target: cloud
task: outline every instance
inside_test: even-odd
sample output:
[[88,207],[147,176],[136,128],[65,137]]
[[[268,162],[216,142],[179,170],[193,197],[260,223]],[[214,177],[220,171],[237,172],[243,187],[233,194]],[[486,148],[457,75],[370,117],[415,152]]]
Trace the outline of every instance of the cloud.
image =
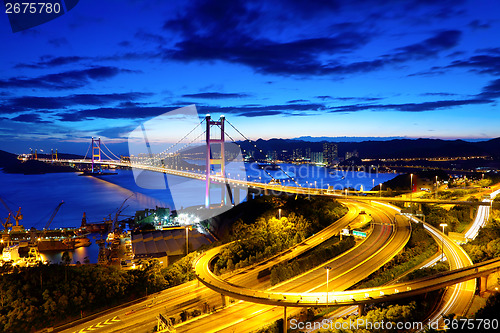
[[115,127],[114,127],[103,129],[97,132],[97,135],[100,136],[110,138],[119,138],[128,137],[128,134],[136,128],[137,126],[135,123],[134,125]]
[[37,123],[51,123],[50,121],[46,121],[41,118],[38,114],[28,113],[30,114],[22,114],[10,120],[20,122]]
[[48,43],[56,47],[66,46],[69,45],[69,41],[64,37],[60,37],[62,38],[55,38],[48,40]]
[[500,79],[497,79],[490,82],[488,85],[484,87],[480,96],[482,96],[486,98],[499,98],[500,96]]
[[[248,66],[260,73],[291,76],[345,74],[375,71],[391,64],[396,64],[412,60],[432,57],[457,45],[462,33],[457,30],[437,31],[431,36],[421,41],[394,49],[390,52],[368,60],[348,62],[344,61],[345,55],[362,48],[376,37],[372,25],[361,21],[355,28],[345,29],[345,22],[330,23],[328,28],[320,28],[313,34],[298,34],[294,39],[290,33],[288,39],[278,38],[285,32],[275,33],[266,30],[268,22],[273,21],[287,29],[286,23],[295,27],[300,20],[306,20],[310,23],[312,19],[318,19],[328,13],[330,20],[333,13],[337,14],[340,9],[348,8],[352,9],[359,5],[368,7],[370,3],[374,4],[374,10],[383,14],[383,8],[379,8],[380,1],[361,0],[357,1],[318,1],[312,5],[306,0],[283,1],[261,4],[250,4],[239,0],[211,2],[203,0],[195,2],[176,17],[165,22],[162,29],[178,34],[182,38],[171,47],[162,47],[164,60],[176,60],[185,62],[218,60]],[[418,7],[445,8],[443,3],[436,5],[430,1],[409,1],[397,7],[389,0],[381,4],[394,7],[391,13],[400,11],[405,14],[409,9]],[[454,1],[445,1],[448,5]]]
[[418,59],[436,55],[440,52],[451,48],[457,45],[461,36],[461,31],[455,30],[438,31],[435,36],[425,39],[424,41],[396,49],[397,53],[390,57],[395,61],[405,61],[411,59]]
[[130,103],[135,100],[144,98],[153,95],[149,93],[133,92],[126,93],[100,94],[75,94],[66,96],[50,97],[26,96],[16,97],[8,99],[2,106],[1,113],[13,113],[31,110],[52,110],[65,109],[79,105],[83,105],[102,106],[114,103]]
[[492,26],[488,23],[480,22],[482,21],[475,19],[477,20],[474,20],[469,23],[469,27],[470,27],[475,30],[480,29],[487,29],[491,27]]
[[164,107],[127,107],[123,108],[117,107],[116,108],[110,107],[105,108],[87,109],[78,111],[57,113],[57,115],[61,121],[71,122],[95,119],[141,119],[158,116],[170,110]]
[[211,99],[215,99],[234,98],[241,98],[250,96],[249,94],[241,93],[228,93],[208,92],[204,92],[206,93],[202,93],[188,94],[182,95],[183,98],[190,98]]
[[90,59],[90,57],[72,56],[60,56],[56,57],[50,56],[42,56],[38,62],[32,63],[20,63],[15,66],[15,68],[46,68],[60,66],[70,64],[74,64],[86,60]]
[[135,33],[134,37],[143,41],[153,42],[156,43],[160,44],[164,44],[168,41],[167,40],[166,38],[160,35],[147,32],[143,31],[144,30],[139,30],[139,31]]
[[83,87],[93,81],[99,81],[111,78],[121,73],[129,73],[134,71],[115,67],[105,66],[99,66],[80,70],[73,70],[54,74],[50,74],[32,78],[20,77],[14,78],[10,78],[6,80],[0,80],[0,89],[21,88],[53,89],[60,90],[79,88]]
[[481,74],[487,74],[500,75],[500,54],[495,55],[485,54],[473,56],[465,60],[460,60],[454,61],[449,65],[443,68],[469,68],[471,71],[480,73]]
[[488,104],[494,101],[490,99],[474,98],[475,99],[457,100],[445,100],[428,102],[416,103],[390,104],[360,104],[341,106],[330,108],[331,112],[353,112],[366,110],[379,111],[391,111],[414,112],[435,111],[433,110],[447,109],[459,106],[483,104]]

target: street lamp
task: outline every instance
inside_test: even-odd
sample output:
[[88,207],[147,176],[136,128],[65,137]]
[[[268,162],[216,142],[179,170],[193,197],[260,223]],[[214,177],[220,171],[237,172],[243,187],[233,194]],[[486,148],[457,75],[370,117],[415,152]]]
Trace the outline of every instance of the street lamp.
[[413,177],[413,174],[411,174],[410,191],[410,203],[412,200],[413,184],[413,179],[412,181]]
[[327,267],[323,267],[326,269],[327,275],[327,283],[326,300],[326,306],[328,309],[328,300],[329,284],[329,272],[332,268],[329,266],[325,266]]
[[440,225],[442,228],[443,235],[442,236],[442,259],[441,261],[445,260],[444,259],[444,228],[448,226],[446,223],[441,223]]
[[191,226],[186,226],[186,236],[185,234],[186,240],[186,257],[188,254],[188,230],[192,228]]
[[438,185],[438,177],[436,174],[435,178],[436,182],[434,183],[436,184],[435,187],[436,185],[435,192],[435,199],[437,199]]

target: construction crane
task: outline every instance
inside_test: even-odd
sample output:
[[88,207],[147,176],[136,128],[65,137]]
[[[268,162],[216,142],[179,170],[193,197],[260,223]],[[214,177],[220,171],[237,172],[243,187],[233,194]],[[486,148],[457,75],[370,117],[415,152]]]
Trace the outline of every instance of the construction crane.
[[130,199],[135,194],[131,194],[130,196],[125,199],[119,208],[117,212],[113,221],[112,232],[115,232],[118,228],[118,218],[122,211],[126,209],[129,206],[123,207],[128,199]]
[[[8,217],[6,219],[6,223],[4,224],[2,223],[3,227],[7,229],[8,227],[12,227],[12,231],[22,231],[24,226],[20,225],[19,226],[19,221],[23,219],[23,215],[21,213],[21,208],[20,206],[16,214],[12,211],[4,200],[0,196],[0,200],[9,213]],[[11,222],[10,222],[13,217],[16,223],[14,227]]]
[[58,211],[64,202],[65,201],[61,201],[55,209],[54,211],[50,217],[44,229],[45,230],[47,230],[55,217]]

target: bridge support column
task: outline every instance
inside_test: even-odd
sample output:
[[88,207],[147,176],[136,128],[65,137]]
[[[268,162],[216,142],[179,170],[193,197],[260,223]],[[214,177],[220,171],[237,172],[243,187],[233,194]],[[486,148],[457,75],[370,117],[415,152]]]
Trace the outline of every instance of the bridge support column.
[[472,205],[469,207],[469,211],[471,220],[474,220],[474,207]]
[[226,193],[225,184],[223,183],[222,182],[220,186],[221,192],[221,204],[223,207],[226,203]]
[[227,305],[227,296],[226,296],[222,294],[221,293],[222,302],[222,306],[224,309]]
[[359,304],[358,307],[358,316],[362,316],[366,315],[365,308],[365,304]]
[[287,333],[287,308],[285,305],[284,309],[283,318],[283,333]]
[[238,205],[240,202],[240,189],[237,187],[235,187],[234,190],[234,195],[233,193],[234,201],[234,205]]
[[264,189],[264,195],[269,195],[269,191],[266,187],[266,189]]
[[481,294],[487,291],[487,282],[488,276],[481,276],[479,279],[478,283],[479,287],[479,294]]

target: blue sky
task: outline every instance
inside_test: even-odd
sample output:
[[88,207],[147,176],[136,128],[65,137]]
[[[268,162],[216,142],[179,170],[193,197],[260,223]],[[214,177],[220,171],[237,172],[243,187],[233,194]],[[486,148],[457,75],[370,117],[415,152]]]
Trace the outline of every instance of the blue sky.
[[[500,120],[497,103],[500,96],[500,2],[493,0],[459,1],[390,0],[250,1],[169,1],[111,0],[106,2],[82,1],[70,11],[55,20],[25,31],[13,33],[5,13],[0,21],[0,36],[3,50],[0,68],[0,149],[15,152],[26,152],[29,147],[83,153],[91,136],[101,136],[112,147],[123,147],[129,132],[144,122],[173,109],[195,104],[201,114],[224,115],[249,138],[290,138],[302,136],[350,136],[466,139],[498,137]],[[183,134],[172,131],[172,140]]]

